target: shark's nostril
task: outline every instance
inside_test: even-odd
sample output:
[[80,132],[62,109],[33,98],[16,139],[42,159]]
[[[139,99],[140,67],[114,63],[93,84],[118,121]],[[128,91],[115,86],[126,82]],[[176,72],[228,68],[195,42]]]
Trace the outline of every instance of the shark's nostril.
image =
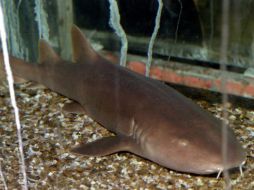
[[217,180],[219,178],[223,170],[219,170],[219,171],[216,178]]
[[246,159],[240,164],[241,168],[244,164],[245,166],[246,160]]
[[240,164],[239,168],[241,176],[243,176],[242,164],[241,166]]
[[243,176],[243,166],[245,165],[246,161],[245,159],[239,166],[239,168],[241,176]]

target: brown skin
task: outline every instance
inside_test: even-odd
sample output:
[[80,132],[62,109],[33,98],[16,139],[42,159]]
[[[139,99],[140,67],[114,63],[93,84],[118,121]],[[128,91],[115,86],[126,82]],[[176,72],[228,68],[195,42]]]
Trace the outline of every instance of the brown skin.
[[153,161],[163,166],[179,171],[200,174],[205,174],[217,172],[221,170],[239,166],[246,158],[245,152],[235,137],[233,131],[228,127],[228,159],[227,166],[223,166],[221,152],[222,136],[221,121],[217,119],[194,103],[190,100],[173,89],[157,81],[145,77],[120,66],[111,63],[97,54],[91,47],[79,29],[74,26],[72,30],[74,60],[75,64],[71,64],[61,60],[47,44],[42,40],[40,44],[41,64],[33,65],[20,61],[14,63],[11,59],[11,66],[15,75],[23,78],[41,83],[53,90],[77,102],[68,107],[73,111],[75,109],[79,112],[83,110],[92,118],[109,130],[115,133],[117,136],[103,138],[90,143],[81,145],[73,149],[73,152],[80,154],[94,156],[99,156],[106,155],[121,151],[129,151]]

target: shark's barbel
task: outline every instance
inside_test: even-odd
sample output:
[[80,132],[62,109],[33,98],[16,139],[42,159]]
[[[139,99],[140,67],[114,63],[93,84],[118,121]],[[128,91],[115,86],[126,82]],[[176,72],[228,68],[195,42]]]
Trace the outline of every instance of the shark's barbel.
[[123,151],[128,151],[153,161],[165,167],[179,171],[200,174],[206,174],[218,172],[227,169],[240,166],[245,160],[246,156],[245,152],[236,138],[232,130],[228,126],[227,140],[228,138],[227,153],[228,157],[226,165],[223,165],[222,152],[221,153],[222,138],[221,121],[213,116],[209,113],[175,90],[164,84],[152,79],[147,78],[120,66],[109,62],[94,51],[80,30],[74,25],[72,31],[73,55],[73,61],[75,64],[62,60],[45,41],[40,40],[40,64],[29,64],[26,62],[15,58],[11,58],[11,66],[15,76],[40,83],[53,90],[73,100],[73,103],[66,105],[64,109],[71,111],[83,112],[106,128],[116,134],[115,136],[105,137],[90,143],[85,143],[73,149],[72,151],[79,154],[91,156],[101,156]]

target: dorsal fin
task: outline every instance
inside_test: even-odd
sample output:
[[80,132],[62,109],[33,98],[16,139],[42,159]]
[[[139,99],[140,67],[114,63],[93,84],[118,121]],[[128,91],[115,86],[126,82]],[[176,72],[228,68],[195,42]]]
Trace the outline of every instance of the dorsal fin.
[[40,38],[39,45],[39,63],[45,63],[43,62],[54,63],[58,63],[61,59],[56,53],[45,40],[41,39]]
[[98,56],[98,55],[94,50],[88,41],[85,36],[79,28],[75,25],[73,25],[71,30],[72,36],[73,62],[94,62]]

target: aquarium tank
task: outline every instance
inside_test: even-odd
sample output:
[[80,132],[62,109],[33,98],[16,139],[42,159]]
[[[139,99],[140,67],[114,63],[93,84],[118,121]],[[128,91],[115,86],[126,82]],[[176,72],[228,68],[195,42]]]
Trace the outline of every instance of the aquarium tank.
[[1,36],[0,71],[0,189],[176,189],[253,189],[254,149],[254,27],[253,15],[254,1],[231,0],[88,0],[0,0],[0,32]]

